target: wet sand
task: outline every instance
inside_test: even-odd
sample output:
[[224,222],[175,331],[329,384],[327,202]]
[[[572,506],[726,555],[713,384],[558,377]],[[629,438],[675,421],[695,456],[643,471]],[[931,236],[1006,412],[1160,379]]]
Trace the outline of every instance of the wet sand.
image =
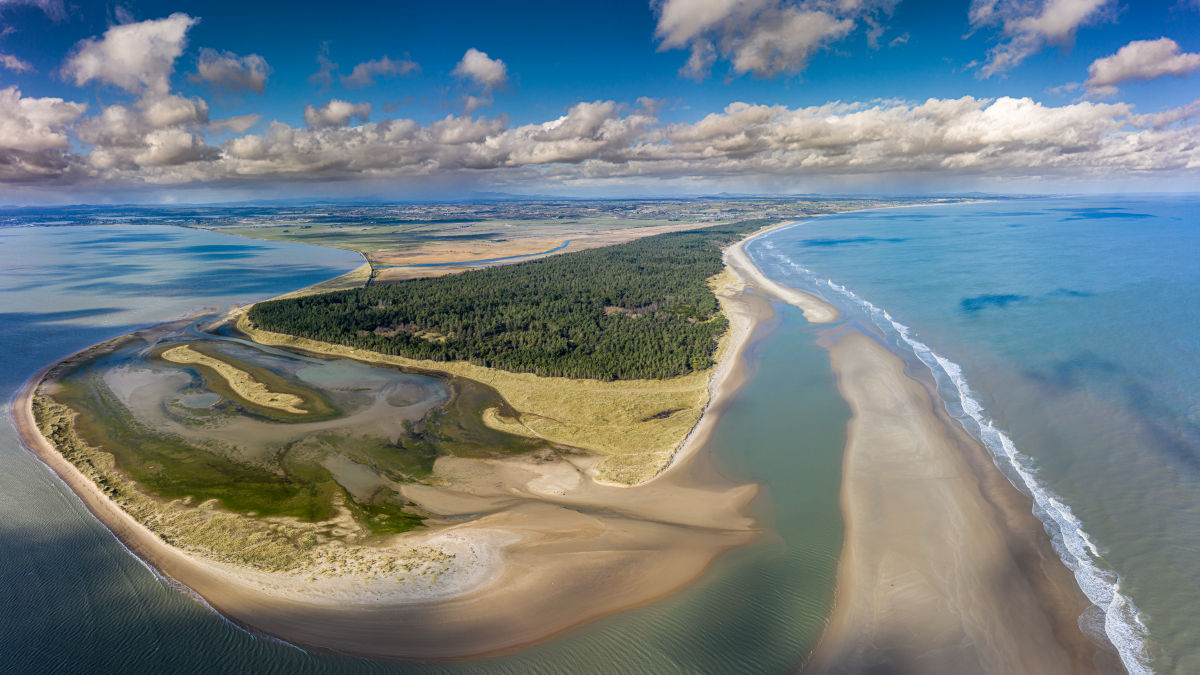
[[779,224],[741,241],[727,250],[725,258],[726,264],[740,276],[774,296],[799,308],[808,322],[819,324],[830,323],[837,320],[841,314],[836,307],[813,296],[781,285],[766,277],[745,253],[744,245],[751,240],[759,237],[774,229],[791,224],[790,220],[789,222]]
[[[1111,649],[1088,640],[1077,624],[1089,603],[1053,549],[1040,521],[1032,514],[1032,502],[1007,480],[981,445],[952,420],[924,386],[907,375],[900,359],[869,337],[848,327],[833,327],[825,333],[841,392],[852,410],[843,470],[842,507],[845,520],[845,544],[839,565],[836,600],[828,628],[803,670],[807,673],[873,673],[908,674],[1122,672]],[[755,266],[743,249],[751,236],[726,253],[730,266],[776,297],[800,308],[811,323],[831,323],[839,318],[838,310],[818,297],[774,283]]]
[[330,597],[322,597],[305,578],[252,571],[214,562],[170,546],[115,505],[41,436],[31,412],[32,398],[46,371],[35,375],[12,402],[15,425],[26,446],[61,477],[89,509],[132,552],[160,574],[183,585],[232,622],[298,645],[382,659],[453,659],[502,652],[545,639],[602,616],[654,601],[695,581],[724,550],[754,540],[759,531],[747,508],[758,491],[755,485],[732,482],[709,469],[698,453],[731,393],[746,378],[740,358],[755,326],[773,313],[761,293],[746,293],[751,278],[721,293],[721,301],[732,326],[711,384],[712,397],[701,422],[678,450],[668,470],[641,486],[621,487],[598,484],[588,478],[586,461],[542,463],[530,457],[507,460],[438,460],[455,479],[449,486],[413,486],[406,496],[443,514],[488,514],[461,524],[433,528],[432,532],[401,536],[387,546],[437,545],[438,537],[452,539],[461,556],[442,581],[424,593],[416,589],[381,590],[379,583],[357,585],[349,578]]
[[841,392],[852,407],[841,496],[846,520],[846,538],[838,575],[838,590],[831,623],[805,671],[813,673],[1095,673],[1093,659],[1098,650],[1077,627],[1077,618],[1088,604],[1055,554],[1026,497],[1017,492],[996,469],[982,447],[945,416],[925,388],[905,374],[901,360],[866,335],[850,331],[830,349]]

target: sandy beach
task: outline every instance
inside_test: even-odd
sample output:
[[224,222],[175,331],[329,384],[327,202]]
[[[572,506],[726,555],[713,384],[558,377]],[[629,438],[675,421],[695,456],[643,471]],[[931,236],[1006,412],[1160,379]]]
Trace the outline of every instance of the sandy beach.
[[815,673],[1093,673],[1098,649],[1076,626],[1077,619],[1088,604],[1053,551],[1039,521],[1031,513],[1029,500],[1008,484],[981,447],[941,413],[925,388],[905,374],[902,361],[868,336],[852,332],[839,339],[830,351],[840,387],[853,412],[844,464],[842,495],[847,534],[838,574],[838,589],[832,621],[805,671]]
[[766,277],[750,259],[744,249],[746,243],[773,230],[792,223],[787,221],[745,239],[730,247],[726,253],[725,262],[740,277],[750,282],[772,295],[799,308],[808,322],[818,324],[830,323],[837,320],[841,314],[836,307],[809,294],[785,287]]
[[[1032,513],[1032,501],[1013,487],[994,464],[984,448],[951,419],[922,384],[908,376],[901,360],[867,335],[836,326],[825,333],[840,391],[852,409],[843,469],[842,508],[845,519],[845,544],[839,564],[836,600],[828,628],[804,669],[810,673],[1055,673],[1122,672],[1114,652],[1089,640],[1078,627],[1078,618],[1090,604],[1056,554],[1039,520]],[[727,263],[766,292],[801,309],[810,323],[830,323],[839,319],[838,309],[818,297],[774,283],[755,266],[742,248],[753,236],[728,250]]]
[[[842,502],[846,530],[834,609],[827,631],[806,665],[806,673],[1009,673],[1122,672],[1112,650],[1089,640],[1078,627],[1078,619],[1089,604],[1053,548],[1027,497],[1016,490],[996,467],[984,448],[950,418],[923,385],[907,375],[901,360],[865,334],[838,327],[825,334],[841,393],[852,409],[843,469]],[[818,297],[780,285],[766,278],[743,251],[751,236],[726,252],[727,264],[770,294],[801,309],[811,323],[831,323],[839,318],[838,310]]]
[[588,479],[586,464],[528,460],[439,460],[439,471],[454,477],[451,486],[414,486],[405,496],[437,513],[488,513],[474,520],[390,542],[380,553],[423,545],[440,546],[457,554],[438,582],[424,589],[344,578],[330,581],[254,571],[209,560],[168,545],[118,507],[41,436],[31,412],[32,398],[46,371],[33,376],[12,404],[15,425],[26,446],[62,478],[84,504],[127,548],[161,575],[182,585],[232,622],[298,645],[384,659],[454,659],[501,652],[536,642],[597,618],[656,600],[694,581],[721,552],[757,537],[757,525],[745,511],[757,492],[756,485],[733,482],[694,462],[730,395],[746,377],[740,357],[757,324],[773,314],[762,294],[745,292],[757,280],[744,275],[718,293],[731,326],[710,381],[711,398],[701,421],[677,450],[668,470],[636,487],[603,485]]

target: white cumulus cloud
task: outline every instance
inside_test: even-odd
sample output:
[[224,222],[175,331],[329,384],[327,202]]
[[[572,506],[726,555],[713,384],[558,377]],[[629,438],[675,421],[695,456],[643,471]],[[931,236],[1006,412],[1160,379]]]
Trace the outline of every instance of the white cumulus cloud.
[[315,128],[344,126],[353,118],[358,118],[365,121],[369,115],[372,107],[369,102],[353,103],[337,99],[333,99],[318,107],[310,105],[306,106],[304,114],[305,123],[310,127]]
[[1119,49],[1115,54],[1095,60],[1089,67],[1086,85],[1093,93],[1107,95],[1116,94],[1116,85],[1133,80],[1148,80],[1168,75],[1183,76],[1200,69],[1200,53],[1184,53],[1174,40],[1163,37],[1156,40],[1133,41]]
[[846,37],[862,23],[869,26],[869,40],[875,44],[885,28],[879,23],[879,15],[889,13],[897,0],[663,0],[655,4],[659,13],[656,31],[662,49],[687,48],[691,53],[680,74],[697,79],[705,78],[718,58],[727,59],[737,74],[751,73],[762,76],[802,72],[815,52]]
[[263,114],[244,114],[222,119],[212,120],[209,125],[210,129],[217,132],[227,131],[236,134],[242,134],[262,120]]
[[1102,17],[1106,9],[1112,5],[1112,0],[973,0],[969,12],[969,18],[973,28],[996,27],[1000,29],[1000,42],[990,50],[987,60],[980,69],[980,74],[987,77],[1012,69],[1048,44],[1059,45],[1070,44],[1078,28]]
[[16,86],[0,89],[0,182],[26,182],[47,177],[62,177],[76,160],[69,152],[69,126],[85,112],[86,104],[69,102],[59,98],[42,98],[24,97]]
[[157,166],[175,166],[190,162],[215,159],[219,154],[218,149],[206,144],[203,132],[209,121],[209,108],[205,100],[170,94],[158,97],[141,99],[133,106],[116,104],[104,108],[99,115],[82,120],[76,127],[76,137],[92,146],[87,158],[88,163],[96,169],[134,172]]
[[24,72],[29,72],[33,70],[33,66],[28,62],[14,55],[5,53],[0,53],[0,66],[10,71],[19,73]]
[[263,93],[268,78],[272,70],[264,58],[257,54],[242,56],[229,52],[203,48],[197,63],[197,71],[191,77],[191,81],[204,82],[215,88],[221,88],[234,92],[249,90],[259,94]]
[[45,150],[66,148],[68,144],[67,127],[84,113],[87,104],[69,102],[59,98],[41,98],[23,97],[17,87],[11,86],[0,90],[0,148],[25,152],[37,152]]
[[508,79],[507,66],[502,60],[490,58],[488,54],[475,48],[469,48],[452,72],[454,76],[472,81],[489,91],[506,83]]
[[[505,117],[451,115],[426,123],[401,118],[368,122],[369,104],[335,100],[306,108],[304,128],[273,120],[257,131],[257,115],[210,121],[204,101],[173,95],[108,107],[86,118],[83,105],[55,99],[23,99],[15,87],[0,91],[0,183],[69,181],[100,186],[238,184],[360,180],[461,180],[542,185],[646,184],[650,181],[721,182],[748,180],[795,185],[805,180],[954,179],[973,176],[983,180],[1180,176],[1200,172],[1200,102],[1151,114],[1139,114],[1127,103],[1082,102],[1054,107],[1025,97],[931,99],[919,102],[830,103],[806,108],[736,102],[693,121],[664,123],[654,113],[658,102],[646,98],[632,105],[609,101],[581,102],[547,121],[512,126]],[[208,146],[203,133],[220,130],[224,140]]]
[[78,86],[94,80],[104,82],[137,94],[164,95],[169,91],[169,81],[176,59],[180,56],[185,45],[186,33],[198,20],[183,13],[176,13],[165,18],[115,26],[108,29],[101,38],[89,38],[78,43],[62,69],[65,74],[73,79]]
[[376,77],[385,76],[389,77],[414,73],[420,70],[419,64],[409,59],[394,60],[385,55],[381,58],[360,63],[353,68],[351,73],[340,77],[343,86],[350,88],[361,88],[374,86]]

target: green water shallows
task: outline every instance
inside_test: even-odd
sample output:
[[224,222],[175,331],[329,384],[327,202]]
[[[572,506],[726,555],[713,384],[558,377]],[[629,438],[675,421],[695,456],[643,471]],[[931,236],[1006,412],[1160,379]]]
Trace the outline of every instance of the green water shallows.
[[723,414],[709,445],[717,470],[762,485],[754,510],[765,530],[761,540],[723,555],[697,584],[653,605],[619,614],[502,660],[473,664],[502,672],[559,673],[795,673],[824,630],[832,603],[837,561],[843,539],[839,500],[842,454],[849,410],[837,391],[827,352],[816,344],[816,335],[793,306],[777,305],[779,318],[761,332],[746,356],[751,376]]
[[[755,343],[748,359],[756,372],[722,419],[711,446],[723,472],[764,483],[756,508],[769,529],[758,542],[724,555],[698,583],[657,603],[591,623],[548,642],[498,658],[448,664],[382,664],[341,656],[310,653],[239,630],[149,571],[118,544],[51,473],[21,448],[9,424],[0,429],[0,644],[0,670],[11,672],[87,672],[426,673],[489,672],[502,673],[793,672],[813,645],[827,616],[841,534],[837,500],[846,409],[836,390],[826,354],[795,309],[780,306],[778,322]],[[8,357],[0,363],[0,388],[10,396],[35,370],[75,350],[202,307],[218,307],[274,295],[354,269],[362,260],[344,251],[270,242],[253,242],[202,231],[155,226],[76,227],[0,229],[0,340]],[[352,385],[354,366],[332,364],[294,373],[324,387]],[[396,391],[393,407],[425,397],[426,391]],[[349,474],[354,467],[332,466]]]

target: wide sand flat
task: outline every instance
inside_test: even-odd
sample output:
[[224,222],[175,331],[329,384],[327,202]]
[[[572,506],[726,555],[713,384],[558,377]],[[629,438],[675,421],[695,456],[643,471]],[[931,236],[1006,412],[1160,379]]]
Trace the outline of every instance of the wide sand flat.
[[829,628],[806,670],[815,673],[1091,673],[1095,649],[1074,624],[1086,604],[1029,509],[1028,501],[1006,482],[979,446],[937,412],[928,391],[905,374],[901,361],[869,337],[851,332],[830,349],[841,389],[853,411],[844,466],[843,499],[847,528],[834,613]]
[[[413,250],[371,252],[368,257],[374,265],[385,266],[375,270],[374,282],[387,283],[413,278],[440,276],[486,266],[515,263],[562,253],[574,252],[624,243],[644,237],[711,226],[718,222],[689,222],[661,225],[619,228],[601,231],[579,230],[568,227],[558,228],[555,236],[515,236],[507,241],[490,241],[442,242],[432,243]],[[518,256],[518,258],[490,263],[480,263],[479,261]],[[565,248],[546,253],[564,244]]]

